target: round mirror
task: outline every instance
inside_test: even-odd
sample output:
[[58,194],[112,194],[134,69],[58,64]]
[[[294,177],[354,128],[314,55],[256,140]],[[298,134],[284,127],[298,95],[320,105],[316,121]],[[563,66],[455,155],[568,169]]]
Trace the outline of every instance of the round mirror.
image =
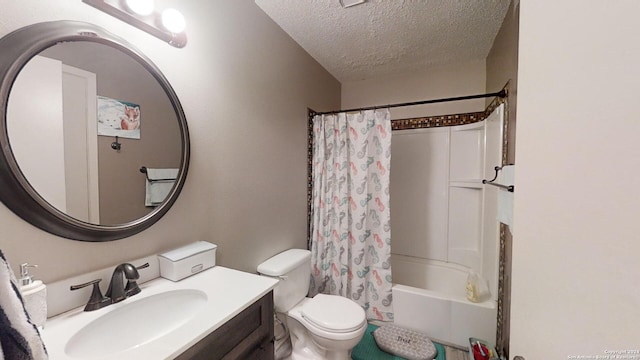
[[58,21],[32,25],[15,31],[0,39],[0,146],[0,200],[15,213],[32,224],[48,232],[74,240],[103,241],[124,238],[144,230],[164,215],[175,201],[185,181],[189,157],[189,139],[186,120],[177,96],[157,67],[146,57],[123,40],[94,25],[67,21]]

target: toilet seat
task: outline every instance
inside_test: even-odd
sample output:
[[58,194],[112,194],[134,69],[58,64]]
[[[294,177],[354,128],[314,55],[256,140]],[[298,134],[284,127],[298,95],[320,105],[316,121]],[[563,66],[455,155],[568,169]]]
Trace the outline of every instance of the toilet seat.
[[359,330],[366,324],[366,316],[364,311],[361,307],[351,300],[340,296],[332,295],[318,294],[313,298],[308,300],[302,307],[300,313],[303,319],[313,326],[321,330],[332,333],[348,333]]

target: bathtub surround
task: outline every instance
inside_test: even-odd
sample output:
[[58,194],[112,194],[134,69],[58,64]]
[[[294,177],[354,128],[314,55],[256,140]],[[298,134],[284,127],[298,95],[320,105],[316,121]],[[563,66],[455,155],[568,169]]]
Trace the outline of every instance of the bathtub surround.
[[[513,144],[514,111],[515,105],[510,102],[516,98],[514,87],[515,81],[510,80],[503,86],[509,96],[501,98],[488,99],[488,107],[483,111],[479,112],[411,118],[397,119],[392,120],[392,126],[393,130],[421,129],[445,126],[470,124],[483,120],[500,105],[504,106],[502,157],[501,164],[504,165],[513,162]],[[506,225],[500,224],[499,240],[500,238],[497,289],[497,314],[496,347],[503,354],[508,354],[509,330],[510,276],[511,233]],[[375,87],[375,83],[365,83],[364,85]],[[501,79],[506,75],[501,76],[493,75],[493,83],[497,76]],[[487,91],[494,90],[487,86]],[[452,72],[451,78],[456,79]],[[359,91],[360,97],[363,91]]]
[[[394,120],[394,129],[406,129],[394,131],[394,170],[392,174],[391,205],[394,210],[392,220],[394,232],[392,263],[394,270],[394,300],[397,304],[395,323],[425,332],[435,339],[465,347],[470,336],[477,336],[492,342],[496,340],[497,299],[500,293],[498,256],[500,228],[496,219],[498,188],[481,185],[481,178],[492,178],[495,166],[501,165],[505,143],[501,135],[505,133],[502,117],[506,100],[496,100],[485,112],[411,119]],[[472,304],[465,299],[465,282],[469,269],[473,269],[489,282],[490,298],[485,297],[479,304]],[[445,125],[464,124],[451,127]]]
[[389,179],[391,151],[391,127],[389,109],[364,111],[354,114],[341,113],[332,115],[318,115],[313,118],[312,198],[310,227],[312,260],[311,296],[320,293],[345,296],[355,301],[367,311],[367,318],[386,321],[392,321],[390,252],[391,238],[389,202]]
[[496,206],[497,188],[483,185],[481,180],[493,177],[494,167],[500,165],[501,127],[502,108],[497,108],[495,113],[482,122],[450,127],[440,127],[429,129],[407,130],[396,132],[392,146],[394,157],[394,167],[391,177],[391,204],[393,208],[392,225],[394,230],[393,254],[404,255],[462,265],[477,272],[490,281],[491,294],[495,297],[497,286],[497,278],[495,273],[497,258],[498,231],[495,212]]

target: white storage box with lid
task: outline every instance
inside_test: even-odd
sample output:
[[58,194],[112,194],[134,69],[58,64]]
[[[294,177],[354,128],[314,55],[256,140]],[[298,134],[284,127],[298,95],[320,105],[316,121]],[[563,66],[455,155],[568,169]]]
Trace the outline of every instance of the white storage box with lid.
[[161,277],[174,281],[178,281],[182,279],[195,274],[211,267],[215,266],[216,254],[217,245],[203,241],[199,241],[194,243],[172,250],[162,254],[158,255]]

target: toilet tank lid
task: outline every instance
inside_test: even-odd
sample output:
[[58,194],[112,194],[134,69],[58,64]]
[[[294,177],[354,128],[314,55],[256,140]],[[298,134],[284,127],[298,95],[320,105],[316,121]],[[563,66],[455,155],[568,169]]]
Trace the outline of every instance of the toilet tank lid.
[[270,258],[258,265],[257,270],[260,274],[271,276],[281,276],[291,271],[300,265],[305,262],[309,262],[312,253],[308,250],[298,249],[291,249],[280,253]]

